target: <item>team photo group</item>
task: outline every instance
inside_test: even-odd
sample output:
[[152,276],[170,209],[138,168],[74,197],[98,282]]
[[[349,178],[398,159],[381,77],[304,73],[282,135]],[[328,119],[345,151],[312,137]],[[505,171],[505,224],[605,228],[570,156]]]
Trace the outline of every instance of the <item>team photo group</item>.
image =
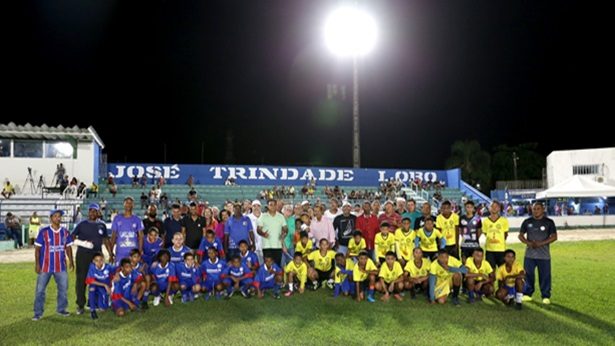
[[549,244],[557,240],[556,224],[545,215],[544,205],[538,203],[532,204],[532,215],[521,224],[518,239],[527,245],[524,258],[518,258],[515,252],[507,247],[509,225],[499,202],[495,201],[489,206],[488,216],[478,214],[471,200],[458,208],[447,201],[441,203],[436,217],[429,203],[422,204],[419,211],[414,200],[376,201],[353,206],[345,200],[340,207],[336,199],[330,199],[327,205],[306,201],[293,205],[270,198],[264,208],[259,200],[229,203],[219,212],[203,203],[193,201],[184,206],[173,204],[167,217],[159,220],[156,205],[149,205],[143,219],[135,214],[133,197],[125,197],[122,211],[113,218],[110,231],[101,219],[101,207],[96,204],[89,205],[88,217],[69,231],[61,225],[63,210],[50,210],[50,225],[41,228],[35,240],[35,269],[37,276],[33,321],[43,318],[46,287],[53,276],[58,291],[56,313],[68,317],[68,271],[75,270],[76,314],[81,316],[88,308],[91,319],[97,319],[99,313],[111,309],[116,316],[149,309],[149,305],[170,307],[179,300],[186,305],[198,299],[273,298],[294,297],[324,288],[335,298],[369,302],[411,299],[422,300],[428,303],[460,305],[460,298],[471,304],[489,298],[520,310],[524,301],[532,301],[537,270],[542,304],[550,304],[551,288],[551,266]]

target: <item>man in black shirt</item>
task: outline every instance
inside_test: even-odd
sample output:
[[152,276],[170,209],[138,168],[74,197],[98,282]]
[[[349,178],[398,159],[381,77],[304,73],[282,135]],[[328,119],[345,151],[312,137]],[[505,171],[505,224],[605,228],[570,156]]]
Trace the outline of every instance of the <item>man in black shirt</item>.
[[336,232],[336,240],[337,252],[346,255],[348,251],[348,245],[349,241],[352,237],[353,232],[356,228],[356,216],[351,214],[352,205],[349,202],[345,201],[342,206],[343,213],[335,217],[333,221],[333,227]]
[[419,217],[415,219],[414,228],[414,230],[417,230],[423,227],[425,222],[425,218],[430,217],[432,217],[431,212],[431,206],[428,202],[424,202],[422,206],[421,211],[422,215]]
[[197,204],[194,202],[190,202],[190,213],[182,219],[182,233],[185,238],[185,245],[193,250],[198,249],[202,238],[205,231],[205,226],[206,222],[204,217],[198,215],[197,210]]
[[85,280],[91,263],[96,252],[102,253],[102,244],[104,243],[108,253],[110,253],[109,262],[113,264],[112,249],[108,235],[106,226],[99,218],[100,207],[94,203],[89,205],[88,215],[88,219],[81,222],[76,226],[72,234],[73,238],[75,239],[74,243],[78,246],[76,257],[76,303],[78,307],[76,312],[78,315],[83,314],[86,301],[85,295],[86,289]]
[[144,236],[147,236],[148,231],[151,227],[155,227],[159,230],[159,234],[163,240],[164,239],[165,231],[164,225],[161,219],[156,218],[157,214],[157,208],[155,204],[150,204],[147,211],[147,216],[143,220],[144,229],[143,230]]

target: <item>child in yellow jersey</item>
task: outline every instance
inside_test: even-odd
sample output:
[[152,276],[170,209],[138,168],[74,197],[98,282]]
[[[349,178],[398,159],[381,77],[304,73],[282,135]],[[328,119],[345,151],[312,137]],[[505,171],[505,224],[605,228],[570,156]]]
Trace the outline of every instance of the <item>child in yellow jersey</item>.
[[326,284],[329,288],[333,289],[334,279],[334,270],[335,252],[329,249],[329,242],[325,237],[319,241],[319,248],[309,254],[308,259],[310,266],[308,270],[308,277],[312,284],[312,289],[317,290],[319,286],[319,282],[322,285]]
[[525,273],[523,267],[516,262],[516,255],[514,251],[509,249],[504,252],[504,264],[498,267],[496,274],[496,279],[498,280],[499,288],[496,294],[497,298],[506,304],[512,304],[514,300],[519,311],[522,307],[523,292]]
[[378,262],[381,264],[385,262],[386,254],[387,252],[395,250],[395,236],[389,233],[390,231],[390,224],[387,222],[382,222],[380,226],[380,232],[376,234],[374,241],[375,247],[375,256]]
[[404,283],[403,270],[401,264],[396,260],[396,255],[393,251],[389,251],[386,255],[385,261],[380,268],[379,276],[379,280],[376,284],[376,290],[377,290],[383,293],[381,300],[385,302],[389,300],[391,293],[397,301],[402,301],[403,299],[400,295],[404,288]]
[[459,260],[449,255],[445,249],[439,249],[437,256],[437,260],[432,263],[430,269],[429,287],[430,291],[430,300],[432,304],[439,303],[444,304],[450,292],[451,286],[453,289],[453,296],[452,301],[454,305],[459,306],[459,301],[458,297],[460,288],[462,282],[462,273],[467,273],[467,268],[465,268]]
[[429,289],[429,276],[431,261],[427,258],[423,258],[423,253],[420,247],[416,247],[413,251],[413,259],[407,262],[404,269],[405,271],[404,275],[405,279],[405,288],[410,291],[413,300],[418,290],[422,290],[427,296]]
[[415,247],[420,247],[423,253],[423,256],[433,261],[436,257],[439,248],[444,248],[446,244],[446,239],[442,235],[440,231],[434,228],[434,220],[430,217],[426,217],[424,220],[424,226],[417,231],[416,230]]
[[446,240],[446,251],[452,256],[459,259],[459,248],[458,244],[459,234],[459,218],[458,214],[452,212],[452,207],[450,201],[446,200],[441,205],[441,214],[436,217],[436,228],[439,229]]
[[298,242],[296,243],[295,248],[295,252],[301,252],[303,255],[305,260],[307,260],[307,257],[311,252],[313,248],[313,243],[311,239],[309,239],[309,237],[308,232],[304,231],[300,231],[300,238]]
[[475,295],[480,301],[482,295],[489,297],[493,294],[494,289],[493,285],[494,281],[494,272],[490,264],[484,258],[484,253],[482,248],[477,248],[473,250],[472,257],[467,258],[465,265],[468,268],[468,272],[465,277],[467,288],[468,289],[469,303],[474,303],[475,299]]
[[[368,256],[367,252],[364,251],[359,254],[357,263],[353,269],[353,281],[355,282],[356,294],[356,300],[359,302],[366,298],[367,301],[372,303],[376,301],[373,296],[378,269],[372,260]],[[364,294],[367,290],[367,295]]]
[[291,296],[295,290],[297,283],[299,287],[298,291],[301,295],[304,291],[306,282],[307,282],[307,275],[308,269],[306,265],[303,260],[303,254],[300,252],[295,252],[294,256],[292,261],[287,264],[285,268],[285,280],[288,285],[289,291],[286,292],[285,295],[287,297]]
[[354,295],[354,285],[352,281],[352,270],[355,264],[350,258],[345,258],[344,254],[338,253],[335,256],[335,272],[334,285],[334,297],[337,297],[341,293],[346,296],[350,294]]
[[396,245],[396,252],[397,256],[403,268],[407,262],[413,260],[412,250],[413,252],[416,233],[410,227],[411,222],[409,217],[408,219],[407,217],[402,219],[402,227],[398,228],[395,233]]
[[366,249],[366,244],[365,240],[362,235],[361,231],[357,230],[353,232],[353,239],[350,240],[348,244],[348,257],[355,263],[357,262],[359,253]]

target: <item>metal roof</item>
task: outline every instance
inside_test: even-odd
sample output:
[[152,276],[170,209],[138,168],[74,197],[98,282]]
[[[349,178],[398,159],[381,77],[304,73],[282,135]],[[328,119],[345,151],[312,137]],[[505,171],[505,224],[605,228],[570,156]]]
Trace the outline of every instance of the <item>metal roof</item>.
[[104,149],[104,144],[92,126],[85,128],[80,128],[76,125],[72,127],[65,127],[61,125],[55,126],[48,126],[44,124],[40,126],[34,126],[28,123],[24,125],[16,125],[15,123],[11,122],[7,124],[0,124],[0,137],[11,139],[37,139],[58,140],[75,139],[79,141],[96,141]]

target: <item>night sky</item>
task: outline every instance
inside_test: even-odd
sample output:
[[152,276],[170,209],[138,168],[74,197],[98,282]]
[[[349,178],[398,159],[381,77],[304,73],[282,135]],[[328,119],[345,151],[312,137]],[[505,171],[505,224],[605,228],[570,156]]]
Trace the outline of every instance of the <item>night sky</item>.
[[[337,59],[325,49],[322,37],[323,20],[336,1],[297,0],[271,1],[78,1],[17,1],[4,13],[10,17],[3,47],[4,108],[1,123],[95,126],[105,143],[109,162],[163,162],[163,143],[167,144],[167,163],[200,163],[202,142],[205,147],[205,163],[224,163],[227,133],[232,135],[236,163],[351,166],[351,61]],[[606,122],[613,117],[613,66],[611,12],[600,4],[583,1],[373,1],[367,2],[380,26],[380,39],[375,50],[361,61],[361,106],[362,166],[372,167],[442,168],[455,139],[477,139],[489,152],[494,145],[539,142],[539,150],[547,155],[551,150],[614,146],[615,136]],[[327,84],[347,85],[348,98],[327,99]],[[566,128],[565,132],[553,130],[555,126]]]

